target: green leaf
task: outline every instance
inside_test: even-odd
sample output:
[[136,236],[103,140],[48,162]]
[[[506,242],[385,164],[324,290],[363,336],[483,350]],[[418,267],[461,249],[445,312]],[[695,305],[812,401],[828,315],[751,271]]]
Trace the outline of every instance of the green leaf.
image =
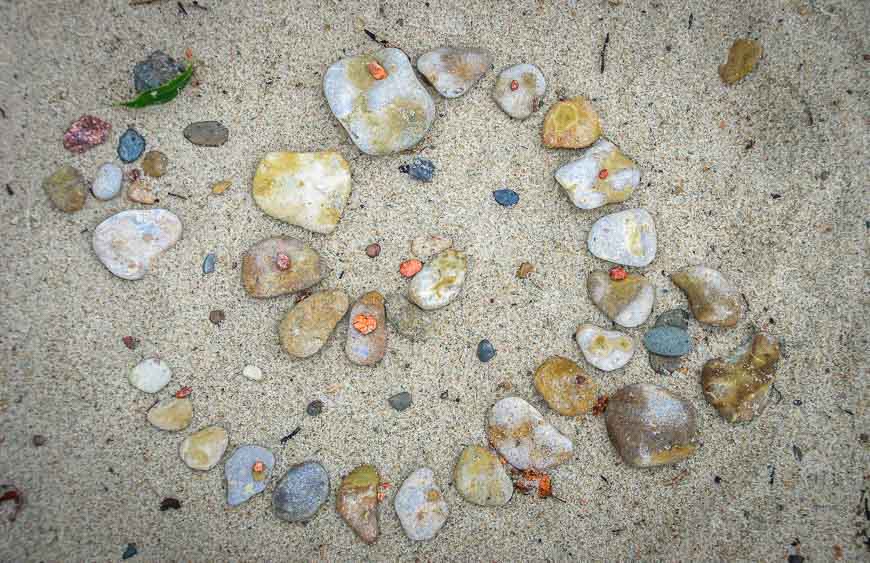
[[164,104],[174,99],[188,84],[194,72],[194,63],[190,62],[186,70],[171,80],[153,89],[143,92],[134,99],[116,104],[130,108],[142,108],[153,105]]

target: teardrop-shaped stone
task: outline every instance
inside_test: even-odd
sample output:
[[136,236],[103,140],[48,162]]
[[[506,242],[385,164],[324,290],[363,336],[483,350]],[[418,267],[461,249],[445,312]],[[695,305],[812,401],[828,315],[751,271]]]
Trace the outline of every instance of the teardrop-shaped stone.
[[573,446],[571,441],[545,420],[538,410],[520,397],[508,397],[499,401],[491,408],[488,418],[486,431],[489,441],[504,458],[514,467],[521,470],[529,469],[543,471],[567,461],[573,456]]
[[179,450],[182,460],[192,469],[207,471],[216,465],[224,454],[229,442],[228,432],[220,426],[210,426],[200,430],[189,436],[181,443]]
[[695,266],[685,268],[670,275],[672,281],[686,294],[693,314],[699,322],[716,326],[731,327],[736,325],[741,313],[741,296],[737,289],[718,271],[704,266]]
[[298,358],[308,357],[316,353],[325,344],[338,322],[344,315],[349,305],[349,300],[346,294],[340,290],[325,290],[311,295],[297,304],[287,313],[280,326],[279,333],[281,343],[285,350],[291,355]]
[[161,430],[172,431],[179,431],[188,427],[192,419],[193,413],[192,401],[188,398],[177,398],[173,397],[159,402],[148,411],[147,416],[147,420],[153,425]]
[[607,271],[592,271],[587,278],[587,287],[589,298],[609,319],[622,326],[630,328],[638,326],[647,320],[653,308],[655,297],[655,292],[651,283],[642,275],[630,273],[622,280],[612,280]]
[[378,511],[378,488],[380,481],[380,477],[376,468],[371,465],[360,465],[343,479],[336,495],[337,511],[342,518],[355,533],[367,544],[373,544],[377,539],[379,534]]

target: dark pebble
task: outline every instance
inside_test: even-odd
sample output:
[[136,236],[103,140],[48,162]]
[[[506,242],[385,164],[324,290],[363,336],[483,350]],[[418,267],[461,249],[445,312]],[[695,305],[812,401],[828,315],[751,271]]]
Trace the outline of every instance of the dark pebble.
[[35,447],[39,447],[44,445],[46,443],[47,439],[42,435],[34,435],[32,438],[32,442]]
[[434,163],[430,160],[417,157],[410,164],[400,167],[400,171],[409,174],[413,179],[425,182],[431,182],[435,169]]
[[179,63],[162,51],[154,51],[145,59],[134,66],[133,71],[134,88],[138,92],[154,89],[166,83],[185,70],[184,65]]
[[319,400],[314,400],[307,405],[306,409],[306,413],[310,416],[314,417],[318,416],[322,413],[323,409],[323,402]]
[[215,147],[223,145],[228,139],[228,130],[222,123],[215,121],[204,121],[189,124],[184,130],[183,134],[187,140],[196,145],[201,146],[208,146]]
[[208,274],[213,273],[215,269],[216,255],[213,253],[209,253],[205,258],[202,265],[202,270],[204,274]]
[[688,329],[689,312],[686,310],[677,308],[664,312],[658,316],[655,323],[655,327],[666,326],[671,326],[686,330]]
[[123,337],[122,340],[123,343],[128,349],[133,350],[138,346],[139,340],[132,336],[128,335]]
[[645,334],[643,338],[644,345],[651,352],[662,356],[677,357],[687,355],[691,350],[691,343],[687,332],[679,328],[671,326],[660,326],[652,329]]
[[412,395],[408,392],[401,392],[388,398],[388,401],[391,407],[397,411],[401,412],[409,408],[412,404]]
[[514,191],[506,188],[493,191],[493,197],[498,204],[505,207],[511,207],[515,205],[519,202],[519,195]]
[[134,543],[129,543],[124,551],[122,555],[123,560],[129,559],[137,555],[138,551]]
[[367,256],[371,258],[374,258],[380,255],[381,250],[381,246],[377,243],[372,243],[366,247],[365,251]]
[[482,339],[479,343],[477,347],[477,356],[481,362],[487,363],[496,356],[496,350],[490,341],[486,339]]
[[161,501],[160,508],[161,511],[166,511],[171,509],[178,510],[181,508],[181,503],[178,499],[170,497],[166,497]]
[[209,319],[213,324],[218,325],[222,323],[225,319],[225,314],[223,310],[212,310],[209,315]]
[[128,128],[121,136],[119,140],[117,151],[119,158],[125,163],[135,162],[144,152],[146,144],[145,140],[138,131],[132,128]]

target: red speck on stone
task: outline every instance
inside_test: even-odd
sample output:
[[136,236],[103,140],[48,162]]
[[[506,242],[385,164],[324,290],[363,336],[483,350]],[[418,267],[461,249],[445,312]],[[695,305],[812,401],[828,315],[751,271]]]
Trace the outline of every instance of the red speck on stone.
[[64,134],[63,139],[64,148],[73,153],[82,153],[97,145],[104,143],[107,139],[111,128],[110,124],[92,115],[83,115],[77,120],[73,122]]
[[598,174],[598,178],[602,180],[606,179],[608,177],[609,173],[610,172],[606,169],[602,169]]
[[619,281],[623,280],[627,277],[627,273],[622,266],[616,266],[611,268],[609,272],[610,278],[615,281]]
[[141,178],[141,171],[137,168],[133,168],[128,170],[126,174],[127,178],[128,178],[129,182],[133,183],[137,181]]
[[278,253],[275,259],[276,267],[280,270],[284,271],[290,268],[291,262],[290,257],[286,254],[282,253]]
[[519,84],[517,80],[512,80],[510,84],[510,87],[511,91],[515,91],[518,90],[519,86]]
[[137,339],[132,336],[128,335],[123,337],[122,340],[123,343],[128,349],[133,350],[137,347],[138,343],[138,339]]
[[192,387],[188,386],[184,386],[175,393],[175,397],[179,399],[185,398],[189,396],[192,392],[193,391]]

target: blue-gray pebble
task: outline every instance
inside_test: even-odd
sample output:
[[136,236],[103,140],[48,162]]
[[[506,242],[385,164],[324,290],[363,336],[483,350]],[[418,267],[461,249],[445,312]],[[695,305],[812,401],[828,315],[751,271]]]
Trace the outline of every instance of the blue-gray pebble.
[[153,52],[145,59],[134,66],[133,73],[134,86],[137,92],[141,92],[156,88],[166,83],[185,70],[184,65],[176,61],[164,52],[158,50]]
[[203,262],[202,269],[204,274],[208,274],[213,273],[215,269],[216,255],[213,253],[208,253]]
[[[227,483],[227,501],[230,506],[236,506],[243,503],[264,490],[268,482],[268,478],[276,461],[270,450],[256,445],[242,445],[235,450],[225,465],[225,476]],[[252,470],[254,465],[258,461],[264,462],[265,468],[261,479],[256,479]]]
[[519,195],[514,191],[510,189],[504,188],[492,192],[494,198],[498,204],[507,207],[511,207],[515,205],[519,202]]
[[408,392],[401,392],[388,398],[388,402],[393,409],[400,412],[405,410],[412,405],[412,395]]
[[677,308],[664,312],[658,316],[655,322],[655,327],[666,326],[672,326],[684,330],[688,329],[689,312],[687,310]]
[[490,341],[486,339],[479,341],[477,349],[477,355],[478,359],[482,362],[488,362],[493,359],[496,355],[496,350]]
[[290,468],[277,485],[273,493],[273,506],[278,517],[291,522],[304,522],[312,519],[327,499],[330,492],[330,486],[328,474],[320,463],[312,461],[306,461]]
[[117,151],[119,158],[125,163],[135,162],[144,152],[146,144],[145,140],[139,132],[132,128],[128,128],[121,136],[119,140]]
[[431,182],[435,169],[434,163],[432,161],[418,157],[413,159],[413,160],[407,168],[407,173],[414,179],[425,182]]
[[644,344],[649,351],[662,356],[677,357],[685,355],[689,353],[691,349],[691,343],[687,331],[677,327],[671,326],[660,326],[652,329],[646,333],[643,339]]

